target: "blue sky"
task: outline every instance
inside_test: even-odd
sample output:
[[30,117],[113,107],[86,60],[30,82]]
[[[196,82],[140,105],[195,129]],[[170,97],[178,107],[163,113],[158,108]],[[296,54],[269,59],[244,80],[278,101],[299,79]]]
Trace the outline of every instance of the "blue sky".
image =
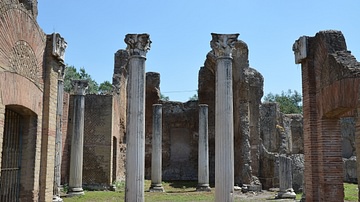
[[206,55],[210,50],[211,33],[240,33],[239,39],[247,43],[249,50],[249,60],[250,66],[258,70],[264,77],[264,95],[271,93],[280,93],[289,89],[296,90],[301,93],[301,66],[294,63],[294,56],[292,50],[292,45],[301,35],[314,36],[318,31],[332,29],[341,30],[345,36],[348,48],[359,61],[360,59],[360,0],[354,0],[317,0],[288,1],[282,0],[226,0],[222,1],[206,0],[179,1],[163,0],[142,0],[138,1],[122,0],[89,1],[79,0],[38,0],[38,22],[45,33],[59,32],[67,42],[65,62],[78,68],[83,67],[99,83],[112,80],[114,61],[114,54],[117,50],[126,48],[124,40],[126,33],[149,33],[152,41],[151,49],[147,54],[146,71],[160,72],[161,78],[160,91],[174,101],[187,101],[189,97],[195,94],[198,86],[198,71],[204,63]]

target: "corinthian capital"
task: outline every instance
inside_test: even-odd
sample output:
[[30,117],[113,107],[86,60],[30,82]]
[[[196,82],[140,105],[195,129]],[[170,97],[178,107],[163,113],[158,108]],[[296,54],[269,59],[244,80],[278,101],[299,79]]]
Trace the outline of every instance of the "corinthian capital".
[[212,37],[212,42],[211,40],[210,45],[216,57],[231,57],[232,51],[235,45],[235,43],[239,34],[221,34],[211,33]]
[[130,56],[138,55],[139,56],[146,57],[146,54],[147,52],[150,48],[151,41],[149,37],[149,34],[127,34],[124,41],[127,45],[126,51],[127,50]]
[[88,81],[86,80],[72,80],[71,83],[73,87],[74,93],[76,95],[85,95],[85,92],[88,87]]
[[53,56],[55,56],[59,61],[63,63],[64,61],[65,54],[65,50],[67,46],[67,42],[65,41],[63,37],[61,37],[59,33],[53,33],[53,48],[52,52]]

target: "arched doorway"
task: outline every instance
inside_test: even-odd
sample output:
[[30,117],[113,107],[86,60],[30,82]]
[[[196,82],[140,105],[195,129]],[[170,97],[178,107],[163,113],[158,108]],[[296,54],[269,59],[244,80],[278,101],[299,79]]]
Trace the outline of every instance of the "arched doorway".
[[37,115],[30,110],[24,107],[16,105],[9,105],[5,107],[5,115],[3,137],[2,145],[1,162],[0,194],[0,201],[18,201],[26,198],[26,190],[33,187],[27,182],[34,179],[34,175],[29,174],[28,170],[34,169],[34,161],[37,124]]

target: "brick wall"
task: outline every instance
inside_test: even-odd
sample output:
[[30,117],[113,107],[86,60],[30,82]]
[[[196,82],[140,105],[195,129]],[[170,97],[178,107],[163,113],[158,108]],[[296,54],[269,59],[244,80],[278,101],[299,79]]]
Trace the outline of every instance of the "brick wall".
[[359,71],[360,65],[352,55],[346,49],[345,39],[341,32],[332,30],[318,32],[315,37],[306,37],[306,57],[300,60],[302,64],[303,102],[304,128],[305,177],[306,197],[306,201],[342,201],[344,196],[343,189],[343,167],[341,147],[341,137],[339,119],[344,116],[355,110],[358,103],[359,87]]
[[85,98],[84,143],[83,180],[84,187],[91,186],[100,186],[109,187],[112,183],[112,146],[113,138],[112,134],[113,124],[113,99],[112,95],[86,95]]

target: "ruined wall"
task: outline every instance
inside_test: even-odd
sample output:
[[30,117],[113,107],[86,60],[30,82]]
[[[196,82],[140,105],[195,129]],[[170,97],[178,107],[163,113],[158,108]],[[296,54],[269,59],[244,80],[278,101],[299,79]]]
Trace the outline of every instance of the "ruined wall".
[[[259,171],[259,159],[260,149],[259,144],[260,140],[259,109],[263,92],[263,78],[259,72],[249,67],[248,56],[248,46],[242,41],[237,41],[232,55],[233,59],[233,92],[234,114],[234,138],[235,184],[249,184],[257,182],[256,177]],[[199,82],[198,87],[199,103],[204,104],[208,104],[209,108],[209,147],[210,169],[210,177],[214,173],[215,161],[214,157],[215,147],[215,81],[215,73],[216,62],[211,52],[207,54],[205,63],[199,72]],[[251,166],[254,165],[254,170]]]
[[[23,150],[21,154],[20,177],[20,200],[35,201],[39,200],[44,201],[52,201],[54,172],[54,158],[56,126],[56,115],[57,93],[58,71],[62,61],[62,57],[54,57],[52,50],[54,49],[52,41],[53,39],[52,35],[46,36],[40,28],[36,21],[36,15],[37,11],[33,13],[36,9],[29,9],[26,4],[19,4],[19,1],[8,1],[0,1],[0,95],[0,153],[9,147],[2,147],[4,142],[8,139],[4,136],[5,116],[5,111],[10,110],[17,112],[25,118],[22,121],[24,129],[24,136],[22,144]],[[2,169],[6,167],[7,161],[3,161],[1,165]],[[6,191],[10,187],[2,187],[2,191]],[[7,179],[1,179],[1,181],[10,181]],[[1,176],[6,176],[3,172]],[[31,1],[35,3],[38,1]]]
[[126,112],[127,104],[127,76],[128,78],[127,71],[128,53],[124,50],[118,50],[114,56],[114,71],[112,85],[113,83],[113,92],[114,104],[113,115],[114,119],[113,125],[114,126],[113,133],[115,138],[113,141],[113,177],[113,181],[124,181],[125,179],[126,148],[126,120],[127,116]]
[[197,180],[198,169],[197,164],[198,166],[198,101],[190,101],[185,103],[175,102],[163,102],[163,152],[163,180]]
[[344,197],[343,186],[343,165],[341,149],[342,145],[339,120],[342,116],[347,116],[357,110],[360,80],[358,76],[359,74],[360,65],[347,49],[344,37],[340,31],[329,30],[319,32],[313,37],[302,36],[296,42],[293,47],[295,54],[295,61],[302,64],[303,101],[304,121],[304,137],[305,167],[306,201],[342,201]]

